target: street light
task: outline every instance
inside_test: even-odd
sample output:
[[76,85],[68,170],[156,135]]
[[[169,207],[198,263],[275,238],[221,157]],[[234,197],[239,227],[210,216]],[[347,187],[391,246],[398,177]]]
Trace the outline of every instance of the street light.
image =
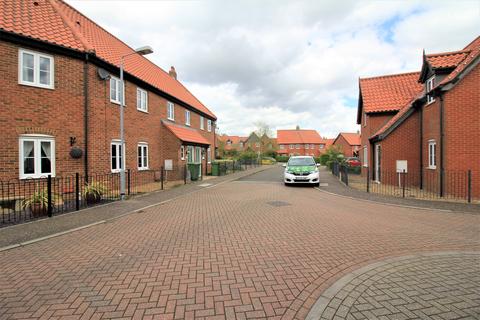
[[120,180],[120,196],[121,200],[125,200],[125,156],[126,154],[124,146],[125,146],[124,131],[124,102],[125,98],[124,81],[123,73],[124,69],[124,59],[129,56],[134,54],[145,55],[153,53],[153,49],[149,46],[143,46],[130,53],[125,55],[121,57],[120,70],[120,80],[121,86],[119,94],[121,94],[120,115],[120,137],[121,153],[119,156],[121,157]]

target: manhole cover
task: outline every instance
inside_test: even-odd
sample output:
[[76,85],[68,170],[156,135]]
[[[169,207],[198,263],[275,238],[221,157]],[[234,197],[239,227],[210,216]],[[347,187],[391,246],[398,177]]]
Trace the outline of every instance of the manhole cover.
[[202,187],[207,187],[213,185],[209,183],[202,183],[204,184],[200,184],[197,186]]
[[288,206],[292,204],[282,201],[270,201],[266,203],[270,205],[276,207]]

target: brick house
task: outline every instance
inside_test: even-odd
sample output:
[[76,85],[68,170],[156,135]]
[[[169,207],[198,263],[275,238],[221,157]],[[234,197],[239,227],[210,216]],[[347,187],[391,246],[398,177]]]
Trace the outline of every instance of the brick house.
[[327,144],[331,142],[321,137],[316,130],[308,130],[297,128],[293,130],[277,130],[277,139],[278,149],[277,153],[281,155],[293,156],[294,155],[310,155],[316,157],[324,153],[327,148]]
[[[397,161],[401,161],[406,167],[411,185],[416,185],[423,189],[443,195],[464,196],[466,191],[467,173],[470,169],[472,180],[472,192],[474,197],[480,197],[480,119],[480,37],[478,37],[463,49],[458,51],[423,55],[423,64],[420,72],[416,73],[417,86],[410,97],[405,96],[397,113],[382,124],[371,128],[362,125],[362,144],[367,145],[369,160],[364,165],[370,166],[372,178],[380,182],[395,183],[391,177],[382,176],[382,172],[397,171]],[[362,80],[357,123],[361,124],[362,107],[365,108],[365,97],[362,104]],[[387,91],[379,101],[390,98]]]
[[219,154],[217,154],[221,157],[224,156],[225,151],[226,152],[233,151],[241,152],[244,150],[245,142],[248,138],[249,137],[245,137],[232,135],[221,134],[223,135],[218,134],[217,137],[217,147]]
[[343,132],[338,134],[333,143],[345,157],[359,157],[359,151],[361,147],[361,137],[359,132],[355,133],[349,133]]
[[[59,0],[16,1],[10,0],[0,0],[0,86],[1,90],[0,109],[0,132],[3,142],[0,148],[0,180],[32,178],[69,175],[78,172],[82,174],[118,172],[124,156],[126,168],[136,171],[158,170],[170,159],[174,168],[183,167],[186,162],[201,163],[205,171],[215,147],[215,115],[179,82],[174,67],[167,73],[69,5]],[[125,146],[121,146],[119,140],[119,104],[123,95],[125,99]],[[125,87],[122,93],[119,77],[120,57],[125,56]]]

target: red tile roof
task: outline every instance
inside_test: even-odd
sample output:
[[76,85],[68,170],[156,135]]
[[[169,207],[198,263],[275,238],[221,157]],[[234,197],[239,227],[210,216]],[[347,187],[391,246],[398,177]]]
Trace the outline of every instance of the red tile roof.
[[420,72],[411,72],[407,73],[397,74],[360,79],[360,88],[363,104],[363,110],[367,113],[380,112],[397,111],[401,109],[423,85],[418,82]]
[[455,67],[463,61],[468,55],[469,51],[455,51],[457,52],[440,53],[434,54],[430,54],[426,55],[426,59],[431,67],[434,69],[451,68]]
[[353,146],[357,145],[361,145],[361,137],[359,133],[351,133],[341,132],[335,140],[342,135],[349,145]]
[[195,129],[183,126],[166,121],[161,121],[166,127],[168,129],[179,139],[184,142],[188,142],[206,145],[210,145],[210,142],[204,137]]
[[316,130],[305,130],[301,129],[297,130],[296,129],[292,130],[277,130],[277,138],[278,144],[293,144],[314,143],[316,144],[323,143],[323,139],[320,136]]
[[[5,31],[83,52],[89,52],[101,59],[115,66],[119,66],[121,57],[134,52],[133,49],[98,25],[61,0],[0,0],[0,29]],[[180,100],[201,112],[215,119],[215,115],[178,81],[170,76],[162,69],[144,57],[137,54],[133,54],[125,59],[125,71],[133,76],[150,84],[156,88]]]

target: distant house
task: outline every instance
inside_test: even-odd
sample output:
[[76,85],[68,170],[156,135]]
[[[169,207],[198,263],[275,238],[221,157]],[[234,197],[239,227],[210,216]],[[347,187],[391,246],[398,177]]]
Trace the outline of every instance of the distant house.
[[322,138],[316,130],[309,130],[301,129],[297,127],[297,129],[289,130],[277,130],[277,134],[278,154],[290,156],[297,155],[309,155],[317,157],[326,151],[327,145],[331,142],[327,139]]
[[472,191],[474,197],[480,197],[480,36],[459,51],[423,55],[422,71],[408,74],[360,79],[360,97],[358,109],[357,123],[361,124],[363,152],[361,154],[364,167],[369,168],[371,177],[380,183],[392,183],[383,173],[388,172],[395,172],[400,161],[408,173],[412,184],[441,195],[452,194],[464,196],[467,183],[467,172],[471,171]]
[[336,137],[333,143],[345,157],[359,157],[359,151],[361,147],[361,138],[360,133],[350,133],[342,132]]

